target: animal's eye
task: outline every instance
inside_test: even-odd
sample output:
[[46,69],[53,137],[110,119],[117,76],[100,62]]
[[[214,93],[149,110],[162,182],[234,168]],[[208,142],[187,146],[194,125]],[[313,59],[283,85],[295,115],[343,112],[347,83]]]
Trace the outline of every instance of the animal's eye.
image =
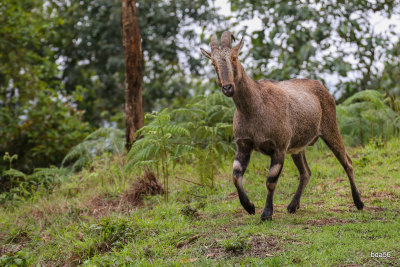
[[233,56],[232,59],[233,62],[237,61],[237,57],[235,56]]

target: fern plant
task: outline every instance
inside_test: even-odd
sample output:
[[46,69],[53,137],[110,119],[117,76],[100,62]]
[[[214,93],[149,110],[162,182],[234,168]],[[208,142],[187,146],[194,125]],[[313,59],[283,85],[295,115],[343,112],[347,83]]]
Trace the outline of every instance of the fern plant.
[[50,168],[36,168],[32,174],[26,174],[20,171],[13,168],[12,167],[11,163],[18,158],[17,155],[10,156],[7,152],[3,158],[10,161],[10,165],[9,169],[2,172],[1,182],[0,197],[0,204],[10,200],[14,202],[30,197],[36,191],[40,188],[43,188],[49,191],[56,185],[63,181],[64,179],[70,175],[70,170],[65,168],[58,168],[54,167]]
[[169,176],[171,163],[174,165],[185,158],[190,156],[194,152],[194,148],[185,142],[186,138],[190,136],[189,130],[171,121],[168,109],[165,109],[159,113],[155,112],[151,114],[146,114],[145,119],[150,120],[148,124],[137,131],[135,136],[136,138],[141,137],[141,138],[134,142],[127,156],[127,163],[125,167],[126,172],[134,168],[147,167],[154,167],[157,169],[157,173],[160,173],[159,169],[161,168],[161,174],[163,178],[165,200],[168,201]]
[[196,147],[196,157],[197,155],[196,170],[201,183],[209,186],[214,187],[215,183],[215,175],[223,163],[223,159],[234,152],[233,142],[233,115],[235,107],[231,99],[225,97],[218,93],[216,93],[206,96],[197,96],[184,108],[176,109],[173,113],[175,120],[180,122],[191,132],[191,145]]
[[122,154],[124,150],[125,134],[122,130],[111,128],[100,128],[89,135],[80,143],[71,149],[68,153],[64,158],[62,162],[62,166],[70,165],[74,171],[78,171],[84,167],[89,165],[93,160],[96,156],[100,156],[107,152],[115,154]]
[[400,128],[400,118],[398,114],[392,110],[388,104],[388,98],[378,91],[372,90],[365,90],[355,94],[349,98],[337,107],[337,113],[339,125],[343,134],[348,136],[351,139],[352,143],[364,145],[364,142],[375,137],[383,137],[387,139],[388,137],[396,134]]

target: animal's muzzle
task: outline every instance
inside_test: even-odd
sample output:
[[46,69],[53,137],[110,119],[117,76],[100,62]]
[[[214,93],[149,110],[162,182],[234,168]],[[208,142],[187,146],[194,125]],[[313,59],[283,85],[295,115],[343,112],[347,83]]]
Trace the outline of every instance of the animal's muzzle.
[[233,85],[231,84],[226,85],[222,86],[222,90],[223,94],[229,97],[232,97],[234,92],[233,87]]

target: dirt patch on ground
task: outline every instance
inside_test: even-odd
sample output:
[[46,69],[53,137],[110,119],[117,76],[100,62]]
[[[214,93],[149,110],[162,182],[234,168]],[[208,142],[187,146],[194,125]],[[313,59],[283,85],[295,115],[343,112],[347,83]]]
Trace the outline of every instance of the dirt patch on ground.
[[391,251],[391,253],[390,257],[382,258],[378,258],[366,257],[366,258],[362,260],[363,266],[399,266],[398,264],[400,261],[400,252],[395,250],[396,251]]
[[377,191],[369,194],[367,194],[364,196],[362,197],[365,199],[390,199],[392,200],[399,199],[400,197],[394,193],[385,191]]
[[81,216],[90,216],[98,218],[101,217],[118,210],[122,210],[121,201],[118,200],[118,198],[108,198],[105,196],[97,196],[88,201],[85,208],[81,210],[82,211],[78,214]]
[[372,212],[373,213],[377,213],[382,212],[387,210],[387,208],[385,208],[377,206],[366,206],[365,208],[364,206],[364,211]]
[[41,200],[38,204],[31,207],[25,215],[26,219],[32,217],[37,220],[44,220],[45,223],[47,218],[50,215],[55,214],[59,214],[63,215],[71,212],[72,205],[65,201],[51,202],[45,200]]
[[252,256],[262,258],[267,257],[271,257],[278,252],[281,251],[276,237],[268,236],[269,237],[263,236],[255,236],[257,237],[253,237],[250,241],[249,244],[251,248],[246,254]]
[[78,203],[72,204],[65,201],[50,203],[44,202],[34,206],[27,212],[26,217],[32,217],[38,220],[46,219],[46,217],[52,214],[69,214],[69,216],[74,216],[78,217],[83,216],[89,216],[97,218],[105,216],[110,213],[118,211],[126,213],[130,212],[144,205],[144,198],[147,196],[161,194],[164,192],[162,185],[158,181],[152,172],[148,171],[143,176],[136,180],[128,189],[118,196],[113,196],[102,194],[89,199],[83,203]]
[[[344,213],[353,212],[357,210],[353,204],[349,204],[346,206],[341,207],[343,208],[330,208],[329,211],[336,213]],[[365,211],[371,213],[377,213],[382,212],[387,210],[387,208],[385,208],[377,206],[370,206],[367,202],[363,209],[363,211]]]
[[0,257],[6,254],[14,254],[23,249],[26,245],[31,239],[28,234],[28,233],[24,231],[23,231],[18,232],[18,233],[8,240],[7,239],[8,244],[2,245],[0,247]]
[[261,258],[271,257],[275,256],[279,252],[283,251],[281,242],[290,242],[292,239],[279,240],[277,237],[271,236],[255,236],[250,239],[246,241],[228,243],[224,245],[218,244],[207,246],[203,254],[208,258],[213,259],[220,259],[225,258],[249,256]]
[[144,202],[143,201],[144,197],[154,195],[161,194],[165,191],[162,186],[158,181],[155,176],[152,172],[148,171],[139,179],[135,181],[133,185],[119,196],[115,197],[103,196],[97,196],[87,202],[85,210],[84,208],[80,213],[80,216],[88,216],[101,217],[116,211],[125,212],[130,212],[138,207],[143,206]]

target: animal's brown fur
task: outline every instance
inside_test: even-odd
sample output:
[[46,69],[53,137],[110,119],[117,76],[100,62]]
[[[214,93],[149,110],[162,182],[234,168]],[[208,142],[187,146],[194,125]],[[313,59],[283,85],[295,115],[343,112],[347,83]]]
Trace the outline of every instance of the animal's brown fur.
[[293,159],[300,173],[300,183],[297,191],[292,201],[288,207],[288,211],[292,213],[298,209],[301,195],[311,175],[305,156],[305,148],[309,145],[313,145],[320,136],[333,152],[346,171],[350,181],[354,203],[358,209],[363,209],[363,204],[355,184],[351,159],[346,152],[342,139],[337,126],[335,101],[333,97],[319,81],[306,79],[295,79],[284,81],[261,80],[256,82],[248,76],[237,58],[243,43],[243,38],[236,47],[231,48],[230,32],[224,32],[221,38],[222,47],[218,48],[217,38],[214,34],[210,45],[212,49],[211,53],[201,49],[202,53],[207,57],[211,59],[217,73],[217,84],[221,87],[224,94],[233,98],[236,107],[233,126],[237,149],[233,170],[233,180],[239,194],[239,198],[244,208],[252,215],[255,211],[254,206],[249,200],[242,186],[242,178],[249,162],[251,151],[255,150],[271,156],[271,165],[267,181],[268,196],[266,206],[262,216],[263,220],[271,218],[273,211],[272,199],[276,184],[283,166],[286,153],[292,154]]

